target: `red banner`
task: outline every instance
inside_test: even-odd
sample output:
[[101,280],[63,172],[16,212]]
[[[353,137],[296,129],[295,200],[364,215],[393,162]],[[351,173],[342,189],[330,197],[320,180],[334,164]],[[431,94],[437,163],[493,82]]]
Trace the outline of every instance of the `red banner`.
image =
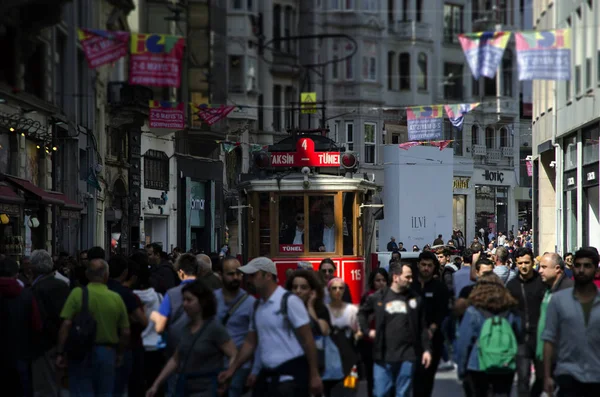
[[300,253],[304,252],[304,245],[302,244],[280,244],[279,247],[279,252],[282,253]]
[[340,152],[315,152],[314,141],[309,138],[300,138],[297,143],[296,152],[271,152],[270,155],[271,166],[276,167],[302,167],[306,166],[321,167],[340,167]]
[[94,69],[101,66],[112,63],[127,55],[128,49],[128,45],[130,34],[129,32],[96,30],[92,29],[78,29],[78,37],[87,60],[90,69]]
[[533,168],[532,161],[530,160],[526,160],[527,174],[527,175],[531,177],[532,175]]
[[185,127],[184,104],[180,103],[161,101],[150,101],[149,106],[150,110],[149,115],[149,128],[183,130]]
[[230,113],[237,107],[235,106],[222,106],[213,108],[206,105],[195,106],[198,110],[196,114],[197,114],[201,120],[209,125],[212,125],[226,117]]
[[183,37],[155,34],[131,34],[130,61],[130,72],[129,83],[133,85],[140,85],[162,87],[179,87],[181,79],[181,63],[183,56],[185,43]]

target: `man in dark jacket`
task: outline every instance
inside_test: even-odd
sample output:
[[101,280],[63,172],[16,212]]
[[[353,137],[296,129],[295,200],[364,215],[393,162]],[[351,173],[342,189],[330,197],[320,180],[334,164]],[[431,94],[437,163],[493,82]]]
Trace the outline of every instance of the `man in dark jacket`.
[[30,264],[26,271],[31,284],[31,289],[39,308],[43,329],[41,337],[37,339],[36,358],[33,362],[32,368],[34,389],[42,396],[57,396],[60,390],[56,380],[56,372],[55,359],[58,334],[61,322],[60,313],[70,292],[70,286],[63,281],[55,277],[54,267],[51,255],[46,250],[36,250],[31,253]]
[[168,258],[164,258],[161,244],[153,243],[146,246],[146,250],[148,255],[148,260],[153,269],[150,278],[150,284],[157,292],[164,295],[166,291],[180,284],[179,278],[173,266],[169,261]]
[[[536,360],[537,329],[540,318],[541,305],[547,288],[539,274],[533,269],[534,263],[534,254],[529,248],[520,248],[514,252],[515,261],[519,272],[518,276],[508,282],[507,287],[513,297],[518,300],[519,304],[518,308],[524,334],[524,341],[519,347],[517,358],[518,392],[519,397],[539,397],[543,389],[543,370],[542,363]],[[534,364],[536,372],[536,379],[530,391],[531,364]]]
[[434,276],[435,269],[439,269],[439,263],[435,254],[430,251],[424,251],[419,255],[418,262],[419,273],[417,278],[413,281],[412,288],[424,300],[425,317],[430,339],[432,357],[431,364],[427,367],[418,365],[415,374],[415,378],[420,380],[414,386],[414,393],[415,397],[430,397],[432,393],[433,389],[436,371],[442,355],[444,341],[441,327],[444,320],[449,312],[449,292],[444,283]]
[[[406,396],[411,389],[415,367],[421,365],[428,368],[432,360],[428,330],[425,321],[425,313],[422,299],[409,288],[412,282],[412,269],[410,265],[393,262],[390,266],[390,274],[392,278],[390,287],[379,291],[369,296],[359,310],[358,317],[361,332],[368,335],[374,342],[373,358],[374,362],[374,397],[383,397],[388,394],[393,384],[396,388],[396,395]],[[370,330],[369,323],[369,316],[375,314],[375,330]]]

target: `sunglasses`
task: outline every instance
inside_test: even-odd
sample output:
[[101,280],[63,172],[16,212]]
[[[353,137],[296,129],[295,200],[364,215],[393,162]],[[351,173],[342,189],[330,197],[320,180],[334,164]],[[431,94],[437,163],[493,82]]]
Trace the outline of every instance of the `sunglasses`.
[[324,273],[329,274],[333,274],[335,271],[335,269],[321,269],[321,272]]
[[334,291],[337,290],[344,290],[344,287],[342,286],[333,286],[329,288]]

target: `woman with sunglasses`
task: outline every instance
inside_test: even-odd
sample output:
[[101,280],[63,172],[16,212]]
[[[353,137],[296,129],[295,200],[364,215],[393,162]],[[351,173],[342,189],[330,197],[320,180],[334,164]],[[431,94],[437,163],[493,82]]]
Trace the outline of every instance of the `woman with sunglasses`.
[[[321,274],[325,287],[336,275],[336,268],[334,262],[330,258],[326,258],[321,261],[319,268],[319,273]],[[346,286],[342,298],[343,302],[352,303],[352,298],[348,287]],[[326,286],[324,289],[324,301],[327,305],[331,301],[329,291]]]
[[[345,373],[345,376],[349,375],[350,370],[357,362],[357,356],[354,350],[354,341],[360,339],[362,335],[359,330],[357,318],[358,308],[357,306],[343,301],[343,296],[347,286],[341,278],[333,278],[329,281],[327,286],[331,300],[327,307],[331,316],[332,332],[332,338],[339,349]],[[325,397],[338,396],[337,392],[332,393],[332,391],[343,379],[326,381],[325,380],[324,385]]]

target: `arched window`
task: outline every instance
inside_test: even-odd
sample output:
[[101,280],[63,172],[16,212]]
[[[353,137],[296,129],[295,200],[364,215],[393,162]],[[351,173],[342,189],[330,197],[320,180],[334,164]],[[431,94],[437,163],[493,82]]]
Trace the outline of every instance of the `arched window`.
[[427,66],[428,68],[427,55],[421,52],[418,56],[418,72],[417,89],[425,91],[428,89],[428,77]]
[[504,54],[502,62],[502,95],[506,97],[511,97],[513,94],[513,81],[512,77],[513,73],[512,52],[507,49]]
[[509,132],[507,127],[502,127],[500,130],[500,147],[507,147],[511,146]]
[[494,149],[496,145],[495,144],[495,140],[496,136],[495,133],[495,129],[492,127],[486,127],[485,134],[486,144],[486,148],[490,149]]
[[477,125],[473,125],[471,129],[472,146],[473,145],[477,145],[479,142],[479,128]]
[[389,50],[388,54],[387,75],[387,82],[388,90],[394,90],[396,85],[394,81],[395,79],[394,67],[395,59],[395,52]]
[[399,90],[410,90],[410,53],[401,53],[399,56]]

